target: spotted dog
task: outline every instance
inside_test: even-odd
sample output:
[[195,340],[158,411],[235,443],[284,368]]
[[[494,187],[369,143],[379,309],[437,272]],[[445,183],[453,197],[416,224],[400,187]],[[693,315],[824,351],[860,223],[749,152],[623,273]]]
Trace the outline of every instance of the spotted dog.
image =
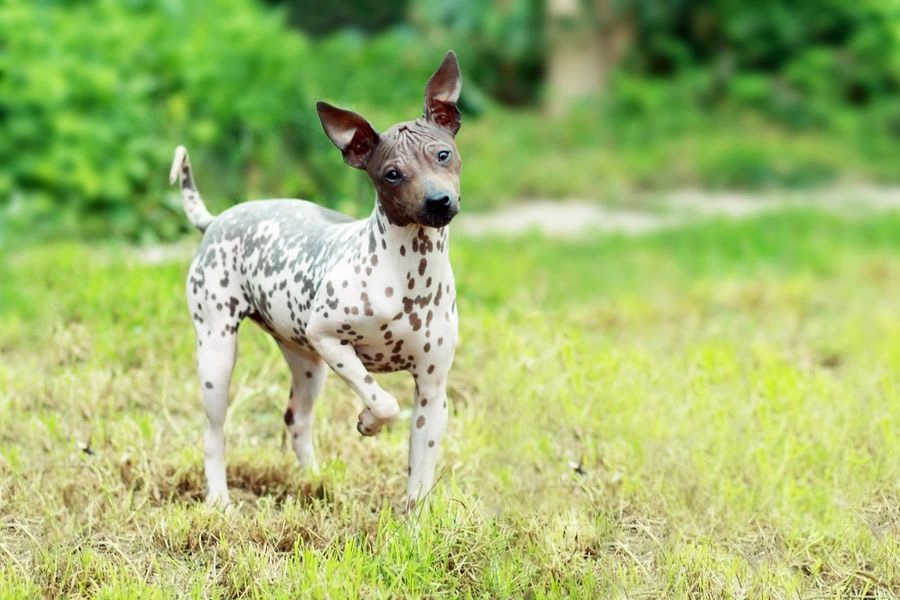
[[198,192],[185,148],[176,149],[170,180],[179,182],[187,217],[204,236],[188,273],[186,292],[195,330],[199,377],[208,423],[205,439],[205,471],[208,487],[207,502],[228,503],[223,434],[231,375],[236,357],[238,327],[245,318],[252,319],[275,339],[291,371],[292,381],[284,420],[301,467],[317,470],[312,433],[314,404],[330,368],[347,383],[365,404],[356,424],[360,434],[371,437],[399,414],[398,402],[378,384],[372,373],[409,371],[416,383],[409,449],[407,510],[433,486],[438,448],[448,420],[446,385],[457,341],[456,289],[448,255],[448,225],[458,211],[461,162],[454,140],[461,124],[457,103],[461,88],[460,70],[454,52],[449,52],[426,86],[424,115],[379,133],[360,115],[319,101],[317,109],[324,131],[341,151],[346,163],[367,173],[377,191],[374,211],[361,221],[302,200],[265,200],[241,203],[214,217],[208,212]]

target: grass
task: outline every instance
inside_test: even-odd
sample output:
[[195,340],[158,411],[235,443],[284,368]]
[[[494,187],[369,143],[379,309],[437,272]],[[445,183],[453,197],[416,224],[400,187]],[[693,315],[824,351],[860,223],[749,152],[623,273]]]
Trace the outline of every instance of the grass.
[[875,182],[887,185],[896,184],[896,142],[880,137],[861,140],[820,130],[794,131],[750,113],[721,111],[710,114],[670,114],[665,111],[641,117],[598,114],[595,104],[555,119],[541,114],[498,111],[465,120],[457,142],[464,161],[465,184],[464,195],[469,203],[479,209],[522,198],[579,198],[605,200],[631,197],[635,191],[646,192],[688,188],[762,190],[818,187],[837,183]]
[[[440,460],[441,478],[427,511],[401,518],[408,419],[367,440],[355,433],[356,400],[334,377],[319,404],[316,441],[323,472],[318,478],[302,477],[285,442],[280,415],[289,377],[273,344],[251,325],[243,329],[228,426],[229,478],[237,504],[224,512],[204,507],[201,440],[204,418],[194,378],[191,333],[182,295],[186,259],[145,265],[127,247],[70,244],[18,252],[0,265],[0,597],[364,597],[893,598],[900,595],[900,304],[900,215],[860,215],[850,221],[813,212],[781,212],[741,222],[716,221],[635,238],[606,235],[582,242],[556,243],[538,238],[453,241],[462,319],[461,343],[451,384],[451,423]],[[404,376],[389,376],[385,384],[408,404],[412,385]]]

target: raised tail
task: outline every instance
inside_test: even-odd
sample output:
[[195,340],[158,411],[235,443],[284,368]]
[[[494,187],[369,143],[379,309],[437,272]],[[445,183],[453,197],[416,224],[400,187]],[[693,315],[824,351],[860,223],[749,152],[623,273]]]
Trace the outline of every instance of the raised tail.
[[205,231],[214,219],[206,207],[196,187],[185,147],[180,145],[176,149],[170,173],[170,183],[174,184],[178,181],[182,195],[183,207],[191,223],[201,232]]

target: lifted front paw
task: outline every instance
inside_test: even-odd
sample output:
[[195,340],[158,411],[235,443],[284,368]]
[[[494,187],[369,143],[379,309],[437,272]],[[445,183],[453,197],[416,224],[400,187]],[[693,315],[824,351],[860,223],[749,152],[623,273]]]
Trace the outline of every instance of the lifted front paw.
[[368,437],[376,435],[381,429],[387,421],[378,419],[369,408],[365,408],[358,416],[357,431],[362,435]]

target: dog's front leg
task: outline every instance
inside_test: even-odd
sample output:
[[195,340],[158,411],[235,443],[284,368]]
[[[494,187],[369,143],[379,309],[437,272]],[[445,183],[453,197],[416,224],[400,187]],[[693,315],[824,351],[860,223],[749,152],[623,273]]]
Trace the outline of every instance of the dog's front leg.
[[439,446],[448,422],[448,411],[446,391],[446,377],[434,379],[425,379],[419,376],[417,379],[415,403],[410,435],[409,452],[409,475],[406,511],[411,511],[415,506],[417,501],[427,494],[433,486]]
[[357,356],[353,346],[340,338],[328,334],[325,326],[310,326],[307,331],[310,341],[324,361],[342,378],[346,381],[362,400],[366,407],[359,415],[357,429],[363,436],[375,436],[386,423],[396,418],[399,413],[399,406],[397,400],[379,386]]

